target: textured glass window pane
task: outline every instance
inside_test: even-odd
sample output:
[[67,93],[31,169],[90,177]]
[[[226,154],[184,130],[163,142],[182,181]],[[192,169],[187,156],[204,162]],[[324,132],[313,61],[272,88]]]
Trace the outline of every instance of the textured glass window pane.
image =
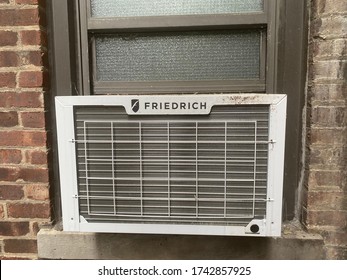
[[252,30],[236,31],[173,32],[159,33],[144,33],[125,35],[100,35],[96,37],[96,62],[97,80],[104,81],[151,81],[184,80],[188,81],[197,80],[219,80],[242,79],[258,79],[260,74],[260,31]]
[[176,15],[212,14],[238,13],[253,12],[259,12],[263,11],[263,0],[91,0],[91,9],[92,17],[122,17],[145,16]]

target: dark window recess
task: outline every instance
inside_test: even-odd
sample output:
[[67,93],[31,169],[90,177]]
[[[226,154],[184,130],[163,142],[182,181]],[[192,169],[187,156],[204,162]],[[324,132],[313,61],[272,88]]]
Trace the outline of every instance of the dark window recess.
[[[300,171],[301,137],[301,114],[304,102],[305,75],[306,65],[307,0],[174,0],[59,0],[61,1],[46,1],[51,13],[48,17],[50,34],[52,92],[56,95],[122,94],[188,93],[213,93],[242,92],[271,94],[280,93],[288,94],[288,108],[286,142],[291,144],[286,146],[284,197],[284,218],[289,219],[293,218],[296,208],[295,203]],[[191,37],[190,47],[185,47],[177,42],[169,46],[161,42]],[[190,53],[185,65],[178,63],[169,63],[170,59],[176,59],[175,51],[182,57]],[[146,40],[151,40],[151,44],[158,47],[154,50],[144,45]],[[209,35],[224,42],[217,47]],[[199,37],[204,40],[204,45],[193,41]],[[157,51],[156,55],[148,61],[148,56]],[[160,71],[154,69],[159,62]],[[242,60],[241,66],[233,66]],[[175,46],[184,51],[173,50]],[[199,69],[198,73],[194,70],[188,67]],[[58,202],[56,212],[60,212]],[[241,42],[246,47],[240,48]],[[227,47],[229,39],[231,47]],[[234,67],[227,67],[228,63]],[[161,70],[167,68],[171,71]]]

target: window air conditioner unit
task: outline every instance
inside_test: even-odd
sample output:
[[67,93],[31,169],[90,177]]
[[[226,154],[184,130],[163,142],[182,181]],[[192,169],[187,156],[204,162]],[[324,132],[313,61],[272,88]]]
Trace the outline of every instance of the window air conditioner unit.
[[286,95],[248,94],[208,94],[202,95],[149,95],[56,97],[56,105],[61,193],[64,230],[69,231],[167,234],[237,235],[248,236],[280,236],[281,224],[286,104]]

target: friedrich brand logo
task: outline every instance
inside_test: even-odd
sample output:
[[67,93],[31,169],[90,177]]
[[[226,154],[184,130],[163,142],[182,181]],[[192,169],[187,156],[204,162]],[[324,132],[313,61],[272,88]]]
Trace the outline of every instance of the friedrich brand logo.
[[147,110],[147,109],[152,110],[206,110],[207,108],[207,103],[205,102],[145,102],[144,105],[144,109]]
[[164,101],[160,102],[143,100],[139,99],[131,99],[131,110],[133,113],[148,114],[184,114],[188,113],[192,114],[194,111],[198,111],[199,113],[206,112],[209,108],[207,102],[197,101]]
[[138,112],[139,108],[139,100],[137,99],[132,99],[131,102],[131,106],[132,110],[134,113]]

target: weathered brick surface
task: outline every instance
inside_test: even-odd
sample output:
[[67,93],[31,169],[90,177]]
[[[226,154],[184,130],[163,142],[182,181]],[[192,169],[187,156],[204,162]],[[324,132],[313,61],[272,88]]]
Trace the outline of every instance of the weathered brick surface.
[[18,124],[18,113],[14,111],[10,111],[8,112],[0,112],[0,126],[3,127],[10,127],[17,126]]
[[1,181],[10,182],[24,181],[30,183],[35,182],[44,183],[48,183],[49,178],[48,177],[48,170],[44,168],[24,168],[14,167],[10,166],[12,167],[0,167],[0,179]]
[[49,204],[45,203],[39,203],[41,204],[35,203],[9,203],[7,209],[9,218],[36,218],[45,219],[49,218],[50,214],[50,208]]
[[48,201],[49,197],[48,187],[44,185],[27,185],[25,188],[25,193],[27,198],[30,199],[44,201]]
[[23,187],[18,185],[0,185],[0,200],[20,200],[24,198],[24,194]]
[[13,51],[0,51],[0,67],[17,67],[20,65],[20,61],[18,53]]
[[0,107],[12,109],[10,108],[19,108],[17,109],[26,108],[42,108],[43,106],[43,100],[42,93],[38,92],[19,92],[21,93],[13,92],[0,92]]
[[343,145],[345,137],[345,130],[343,129],[336,129],[335,127],[329,128],[331,127],[327,127],[325,128],[312,128],[311,131],[311,136],[310,140],[311,144],[320,144],[329,145],[329,147],[335,147],[333,146]]
[[47,72],[48,67],[45,17],[44,0],[0,0],[0,219],[0,242],[1,246],[0,259],[10,259],[35,258],[37,251],[36,237],[39,224],[50,222],[49,177],[47,154],[50,150],[47,146],[47,135],[44,109],[49,107],[45,102],[51,98],[44,97],[49,93],[49,88]]
[[44,83],[44,73],[41,71],[24,71],[20,73],[19,74],[19,86],[25,88],[32,88],[43,87]]
[[342,0],[328,0],[330,1],[324,0],[318,0],[310,2],[312,3],[312,8],[313,16],[317,17],[327,15],[339,13],[347,12],[347,5],[346,1]]
[[32,239],[5,239],[4,242],[4,251],[7,253],[37,253],[37,241]]
[[6,31],[0,30],[0,39],[1,37],[0,43],[0,47],[5,46],[15,46],[17,44],[18,36],[17,32],[11,31]]
[[320,232],[324,237],[326,245],[326,258],[331,259],[342,259],[346,257],[346,250],[347,242],[346,237],[347,215],[347,181],[346,177],[347,163],[347,26],[347,2],[342,0],[311,0],[311,24],[309,50],[309,68],[307,116],[307,145],[306,168],[307,183],[303,196],[303,222],[308,229]]
[[24,46],[29,46],[46,45],[47,43],[46,34],[40,30],[22,30],[24,31],[20,31],[19,35]]
[[19,147],[17,146],[26,147],[45,147],[46,143],[46,132],[42,131],[27,131],[24,130],[20,131],[0,131],[0,146],[14,146]]
[[21,150],[13,149],[0,149],[0,164],[18,164],[21,162],[22,158],[22,154]]
[[26,161],[26,162],[35,165],[44,165],[48,163],[48,156],[46,151],[38,150],[30,150],[25,153]]
[[33,8],[31,9],[6,9],[0,10],[0,26],[37,26],[40,24],[40,20],[39,13],[38,9]]
[[44,128],[45,126],[45,116],[44,112],[22,112],[21,115],[22,123],[23,127],[34,128]]
[[0,221],[0,235],[5,236],[23,236],[27,235],[30,231],[29,225],[30,226],[29,222],[4,222]]
[[16,85],[16,73],[12,72],[3,72],[5,73],[0,73],[0,87],[5,88],[14,88]]

